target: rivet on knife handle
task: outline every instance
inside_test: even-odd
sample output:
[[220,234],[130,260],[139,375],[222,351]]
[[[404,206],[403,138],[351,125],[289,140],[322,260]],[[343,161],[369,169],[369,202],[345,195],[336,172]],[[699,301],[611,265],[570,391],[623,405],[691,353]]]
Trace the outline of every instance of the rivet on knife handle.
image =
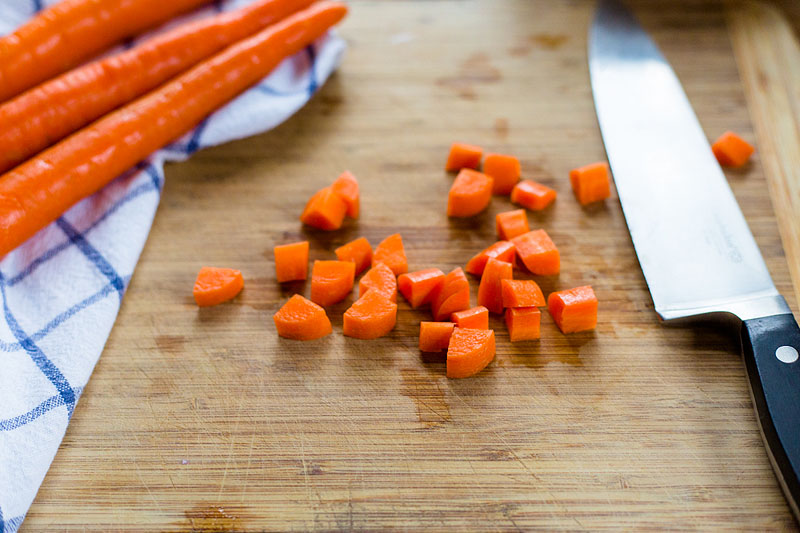
[[800,515],[798,511],[800,491],[800,361],[797,356],[800,349],[800,328],[791,313],[743,321],[741,330],[744,358],[758,419],[773,467],[795,515]]

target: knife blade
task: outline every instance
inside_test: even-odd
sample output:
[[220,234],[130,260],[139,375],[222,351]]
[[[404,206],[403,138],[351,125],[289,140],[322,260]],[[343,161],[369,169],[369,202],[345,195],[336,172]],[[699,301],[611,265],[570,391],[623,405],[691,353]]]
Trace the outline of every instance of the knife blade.
[[665,321],[724,314],[740,320],[743,354],[758,420],[773,468],[795,516],[800,520],[800,362],[800,329],[783,297],[777,291],[755,241],[678,78],[661,52],[632,14],[619,0],[599,0],[589,37],[589,69],[598,122],[628,229],[657,313]]

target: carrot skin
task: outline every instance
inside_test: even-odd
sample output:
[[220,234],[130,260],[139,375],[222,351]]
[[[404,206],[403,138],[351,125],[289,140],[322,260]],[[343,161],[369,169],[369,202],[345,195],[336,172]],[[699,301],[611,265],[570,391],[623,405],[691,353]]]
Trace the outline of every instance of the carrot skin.
[[292,281],[305,280],[307,277],[308,266],[309,244],[307,240],[298,242],[275,246],[273,249],[275,261],[276,273],[277,282],[282,283]]
[[445,171],[457,171],[463,168],[477,169],[480,164],[482,153],[482,148],[477,146],[463,143],[452,143],[445,167]]
[[232,299],[242,290],[244,283],[242,273],[238,270],[226,268],[202,267],[196,279],[193,291],[193,295],[196,302],[199,307],[213,306]]
[[526,233],[530,231],[526,213],[524,209],[519,209],[511,211],[498,213],[496,216],[496,231],[500,240],[509,240],[519,235]]
[[548,310],[561,331],[566,334],[594,329],[597,323],[598,300],[591,286],[583,286],[552,293],[548,297]]
[[11,34],[0,39],[0,101],[4,101],[39,83],[58,75],[122,40],[206,3],[211,0],[64,0],[41,11]]
[[516,342],[528,340],[535,340],[540,338],[541,311],[536,307],[520,307],[518,308],[507,308],[505,314],[505,320],[509,334],[509,338],[510,342]]
[[5,172],[50,145],[116,108],[131,101],[227,46],[244,38],[310,4],[312,0],[260,0],[243,8],[186,24],[148,40],[136,47],[113,56],[95,61],[67,72],[27,91],[0,105],[0,172]]
[[483,274],[486,264],[491,257],[505,262],[512,262],[516,253],[515,247],[512,242],[504,241],[498,241],[474,256],[468,262],[465,269],[468,273],[480,276]]
[[55,219],[75,203],[97,191],[120,174],[158,149],[189,131],[212,112],[261,79],[285,58],[299,51],[319,37],[346,14],[347,8],[342,3],[323,1],[297,13],[247,39],[240,41],[158,89],[97,121],[0,177],[0,256],[8,253]]
[[279,336],[296,340],[313,340],[327,335],[332,332],[332,325],[323,308],[300,295],[295,294],[272,316]]
[[583,206],[606,199],[610,196],[610,174],[608,162],[598,162],[574,169],[570,171],[570,180],[573,191],[578,202]]
[[533,280],[517,280],[503,279],[501,283],[502,301],[503,307],[507,308],[528,307],[539,307],[547,305],[542,292],[538,284]]
[[489,323],[489,316],[488,309],[482,306],[478,306],[473,308],[458,312],[452,313],[451,320],[457,327],[475,329],[488,329]]
[[372,255],[372,250],[371,246],[366,238],[362,237],[339,247],[335,250],[336,257],[341,261],[351,261],[355,263],[356,267],[355,274],[358,275],[364,270],[370,266]]
[[387,334],[395,327],[396,319],[397,305],[376,291],[369,291],[358,300],[344,313],[343,322],[343,335],[360,339],[373,339],[381,337]]
[[745,165],[755,150],[753,146],[731,131],[727,131],[720,136],[712,145],[712,150],[714,154],[721,166],[734,167],[739,167]]
[[498,314],[503,313],[502,287],[502,280],[514,278],[511,263],[500,261],[494,258],[490,258],[482,275],[478,293],[478,305],[486,307],[490,312]]
[[494,359],[496,348],[494,330],[480,330],[456,327],[451,337],[447,354],[447,367],[446,374],[448,378],[465,378],[476,374],[482,370]]
[[438,352],[447,349],[455,324],[451,322],[432,322],[424,321],[420,323],[420,330],[419,345],[420,351],[427,352]]

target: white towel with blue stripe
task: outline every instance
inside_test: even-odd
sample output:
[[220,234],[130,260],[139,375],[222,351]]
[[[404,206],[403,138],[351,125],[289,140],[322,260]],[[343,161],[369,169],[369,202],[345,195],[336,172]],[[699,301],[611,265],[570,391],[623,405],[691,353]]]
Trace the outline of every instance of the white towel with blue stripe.
[[[78,399],[102,351],[118,311],[127,286],[150,229],[162,189],[164,161],[185,159],[199,149],[252,135],[274,128],[302,107],[338,65],[345,48],[344,41],[330,33],[297,55],[288,59],[260,83],[217,112],[183,139],[160,151],[100,191],[71,208],[66,214],[0,261],[0,497],[0,533],[17,531],[56,453]],[[0,33],[7,34],[41,8],[57,0],[1,0],[0,5]],[[188,17],[195,18],[242,6],[251,0],[222,0]]]

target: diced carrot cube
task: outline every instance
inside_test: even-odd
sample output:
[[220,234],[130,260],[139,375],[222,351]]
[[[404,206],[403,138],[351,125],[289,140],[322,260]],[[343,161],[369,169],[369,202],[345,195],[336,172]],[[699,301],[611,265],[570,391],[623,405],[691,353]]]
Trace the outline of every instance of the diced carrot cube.
[[456,290],[449,296],[436,308],[432,308],[434,320],[439,321],[448,319],[453,313],[470,308],[470,294],[468,282],[463,283],[459,282],[454,283]]
[[300,218],[304,224],[320,229],[329,231],[339,229],[343,222],[347,209],[347,205],[343,199],[333,191],[332,187],[326,187],[316,192],[308,202]]
[[448,378],[465,378],[477,374],[487,366],[495,358],[495,336],[493,330],[481,330],[455,327],[451,337],[447,353],[446,374]]
[[482,152],[482,148],[472,145],[461,143],[452,143],[445,167],[446,171],[457,171],[466,168],[477,169],[480,163]]
[[313,340],[329,334],[332,330],[331,323],[322,307],[295,293],[273,317],[279,336],[296,340]]
[[541,311],[536,307],[520,307],[518,308],[507,308],[505,314],[505,319],[511,342],[515,342],[527,340],[534,340],[540,338]]
[[531,180],[523,180],[514,187],[511,193],[511,201],[528,209],[537,211],[545,209],[556,199],[557,195],[556,191],[544,185],[535,182]]
[[493,194],[498,195],[508,195],[512,190],[519,180],[521,172],[520,162],[515,156],[494,153],[490,153],[485,156],[483,167],[483,172],[493,178]]
[[[466,276],[461,268],[457,267],[447,274],[443,283],[440,288],[434,289],[431,299],[431,308],[435,321],[445,320],[453,312],[460,311],[469,308],[469,284]],[[457,295],[457,297],[452,299],[447,306],[444,306],[445,302]]]
[[345,299],[352,290],[354,284],[355,264],[349,261],[318,261],[314,261],[311,283],[311,300],[319,305],[328,306]]
[[493,179],[485,174],[469,169],[462,169],[454,181],[449,192],[448,199],[447,216],[452,217],[469,217],[477,214],[486,209],[489,204],[492,195]]
[[273,250],[274,254],[277,281],[281,283],[290,281],[303,280],[307,279],[309,248],[309,241],[298,242],[275,246]]
[[408,271],[408,265],[403,243],[402,238],[400,234],[393,234],[383,240],[376,248],[372,257],[372,266],[374,267],[379,263],[383,263],[387,265],[396,276],[404,273]]
[[346,215],[352,218],[358,218],[360,209],[360,195],[358,182],[354,175],[348,171],[345,171],[335,180],[331,186],[334,192],[342,198],[347,206]]
[[528,223],[527,215],[524,209],[518,209],[510,211],[498,213],[496,216],[496,228],[499,239],[508,241],[514,237],[530,231]]
[[560,255],[558,250],[544,229],[539,230],[535,230],[513,238],[512,242],[515,246],[517,254],[530,272],[540,275],[554,275],[559,273],[560,269]]
[[587,205],[591,203],[603,200],[610,196],[610,176],[609,167],[606,162],[598,162],[574,169],[570,173],[570,180],[572,188],[576,198],[581,205]]
[[359,281],[359,298],[363,297],[369,290],[375,290],[391,301],[396,303],[397,291],[397,283],[395,275],[389,267],[383,263],[379,263],[368,271]]
[[484,306],[490,311],[497,314],[501,314],[503,310],[502,294],[501,283],[503,279],[513,279],[513,266],[509,263],[490,258],[487,263],[481,279],[478,292],[478,305]]
[[488,329],[489,319],[488,309],[482,306],[478,306],[462,311],[452,313],[451,318],[452,322],[458,327],[462,328],[479,329]]
[[551,293],[548,298],[548,310],[559,328],[564,334],[594,329],[597,323],[598,300],[591,286],[583,286],[567,290]]
[[514,260],[515,252],[515,248],[513,243],[508,241],[498,241],[482,251],[470,259],[465,268],[468,273],[475,275],[482,275],[487,262],[491,257],[509,263]]
[[432,298],[443,284],[445,279],[445,274],[440,270],[436,268],[430,268],[424,270],[400,275],[397,280],[398,289],[414,309],[415,308],[430,302]]
[[419,343],[420,351],[427,352],[438,352],[447,349],[455,324],[451,322],[434,322],[422,321],[420,324],[420,332]]
[[343,335],[360,339],[373,339],[381,337],[387,334],[395,327],[396,319],[397,305],[376,291],[368,291],[364,296],[360,298],[344,313],[343,322]]
[[712,150],[720,165],[724,166],[733,167],[743,166],[749,159],[755,150],[753,146],[731,131],[727,131],[720,136],[712,145]]
[[531,280],[517,280],[503,279],[501,283],[502,296],[503,306],[507,308],[526,307],[537,307],[546,305],[545,299],[541,289],[535,281]]
[[352,261],[356,265],[354,274],[359,275],[365,269],[370,266],[372,257],[372,249],[367,239],[362,237],[341,246],[335,250],[335,254],[340,261]]
[[240,271],[228,268],[206,267],[202,267],[196,279],[193,290],[193,296],[198,306],[203,307],[216,305],[232,299],[241,291],[244,285],[243,277]]

